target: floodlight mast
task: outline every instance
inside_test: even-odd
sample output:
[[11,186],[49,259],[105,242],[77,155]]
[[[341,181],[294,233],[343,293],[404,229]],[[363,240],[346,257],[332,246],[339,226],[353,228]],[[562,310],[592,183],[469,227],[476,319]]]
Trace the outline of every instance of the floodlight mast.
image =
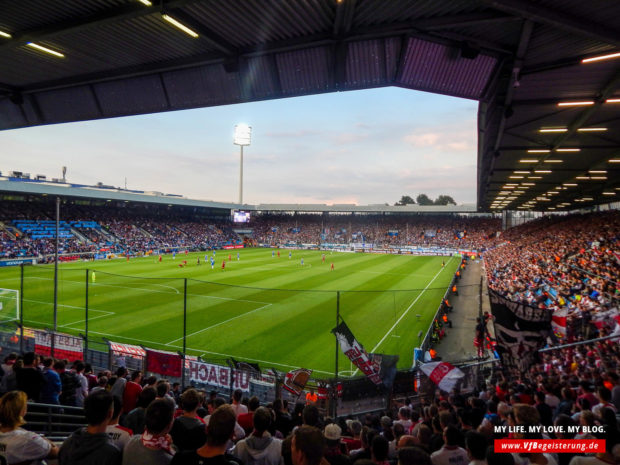
[[242,205],[243,203],[243,146],[249,146],[251,142],[251,134],[252,128],[246,124],[239,124],[235,126],[234,139],[234,145],[240,146],[240,173],[239,196],[239,204]]

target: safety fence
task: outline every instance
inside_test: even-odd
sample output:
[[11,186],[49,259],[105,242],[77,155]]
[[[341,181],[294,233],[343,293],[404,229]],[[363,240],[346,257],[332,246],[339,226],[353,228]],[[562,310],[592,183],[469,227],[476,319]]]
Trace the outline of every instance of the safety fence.
[[[90,269],[60,269],[55,286],[53,268],[22,266],[1,286],[18,291],[14,311],[5,299],[1,314],[5,318],[0,324],[0,343],[5,353],[34,351],[39,354],[74,360],[79,359],[90,363],[95,371],[125,367],[164,377],[171,381],[228,396],[237,388],[248,396],[256,395],[263,402],[271,402],[277,395],[294,403],[311,390],[321,408],[333,413],[350,414],[371,408],[384,409],[395,395],[415,395],[414,349],[423,356],[442,335],[447,298],[455,278],[420,289],[380,291],[315,291],[257,288],[228,285],[185,278],[152,278],[118,275]],[[333,357],[340,350],[331,331],[336,325],[337,316],[346,322],[359,341],[376,340],[377,333],[383,334],[381,353],[401,355],[400,368],[390,389],[370,383],[345,356]],[[312,371],[303,391],[289,381],[296,368],[319,365],[325,360],[332,360],[325,369]],[[277,359],[269,355],[276,341],[288,343],[287,365],[262,361]],[[261,357],[232,356],[239,347],[248,347]],[[468,290],[461,287],[461,292],[478,293],[477,285]],[[282,325],[275,329],[274,321]]]

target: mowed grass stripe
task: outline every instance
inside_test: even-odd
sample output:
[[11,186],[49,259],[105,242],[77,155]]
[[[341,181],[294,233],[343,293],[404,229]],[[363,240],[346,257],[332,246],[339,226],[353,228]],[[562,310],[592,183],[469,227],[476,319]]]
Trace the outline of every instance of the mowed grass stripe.
[[[221,260],[229,255],[219,250],[216,255],[216,269],[212,270],[209,264],[196,265],[196,257],[203,259],[205,254],[178,255],[174,261],[167,255],[160,264],[156,257],[83,263],[61,264],[59,303],[78,307],[84,304],[84,265],[97,270],[96,284],[90,283],[89,304],[91,308],[116,313],[108,317],[95,318],[88,326],[92,333],[103,333],[113,340],[113,334],[127,342],[132,338],[163,345],[179,338],[182,332],[183,278],[188,277],[187,322],[188,343],[189,353],[214,353],[290,366],[301,366],[333,373],[335,340],[330,331],[336,324],[336,293],[319,291],[342,289],[365,292],[345,292],[341,294],[341,313],[360,341],[370,350],[416,298],[441,267],[442,257],[421,257],[342,253],[326,254],[326,263],[321,263],[321,251],[293,251],[293,258],[288,260],[288,251],[281,249],[281,258],[271,258],[271,249],[245,249],[240,252],[241,260],[236,261],[236,251],[231,252],[233,261],[227,263],[226,271],[221,271]],[[409,366],[419,329],[425,333],[458,263],[453,260],[394,330],[394,337],[388,337],[380,348],[380,352],[401,354],[401,367]],[[36,295],[38,300],[51,302],[54,282],[50,279],[27,280],[25,294]],[[51,326],[51,305],[26,304],[26,313],[38,316]],[[0,287],[19,288],[19,269],[0,270],[0,282],[11,283]],[[75,311],[62,312],[59,307],[59,323],[78,322],[70,327],[83,330]],[[53,278],[52,267],[27,267],[26,275]],[[341,353],[339,370],[349,369],[349,363]],[[177,341],[166,348],[180,347],[183,342]],[[331,261],[335,264],[335,271],[328,271]],[[395,289],[419,289],[415,291],[390,291]],[[179,268],[181,260],[187,260],[187,266]],[[261,287],[274,287],[282,290],[256,289]],[[290,289],[311,289],[316,291],[302,292]],[[137,277],[113,276],[126,273]],[[299,264],[302,255],[306,265]]]

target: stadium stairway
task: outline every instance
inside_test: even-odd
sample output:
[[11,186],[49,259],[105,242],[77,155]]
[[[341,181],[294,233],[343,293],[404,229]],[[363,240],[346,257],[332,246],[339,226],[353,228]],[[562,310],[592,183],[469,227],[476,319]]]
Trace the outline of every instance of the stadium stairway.
[[16,239],[15,232],[12,228],[7,227],[4,222],[0,221],[0,231],[3,231],[8,234],[11,239],[14,240]]
[[[447,328],[445,338],[434,347],[442,360],[450,362],[469,360],[477,357],[477,351],[473,344],[475,334],[476,320],[480,311],[480,285],[482,273],[482,261],[469,261],[467,267],[462,274],[461,280],[457,282],[458,296],[450,294],[448,299],[454,310],[448,316],[452,323],[452,328]],[[488,297],[485,283],[482,294],[483,299],[482,311],[490,311]]]

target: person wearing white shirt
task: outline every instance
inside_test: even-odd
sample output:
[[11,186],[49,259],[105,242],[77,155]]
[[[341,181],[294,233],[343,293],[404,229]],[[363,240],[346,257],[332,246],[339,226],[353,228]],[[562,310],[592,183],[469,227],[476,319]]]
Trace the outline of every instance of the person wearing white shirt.
[[461,434],[459,430],[454,426],[450,425],[450,426],[445,427],[443,434],[444,438],[444,445],[437,451],[430,455],[433,465],[467,465],[470,461],[467,451],[457,445]]
[[231,405],[238,419],[239,415],[248,413],[248,409],[246,405],[241,404],[242,395],[242,391],[240,389],[236,389],[233,393],[232,399],[232,403]]
[[23,419],[27,410],[27,395],[21,391],[10,391],[2,396],[0,400],[0,462],[12,464],[17,463],[28,463],[32,465],[43,464],[42,460],[48,458],[52,459],[57,457],[59,449],[48,440],[36,433],[24,430],[20,426],[25,423]]

